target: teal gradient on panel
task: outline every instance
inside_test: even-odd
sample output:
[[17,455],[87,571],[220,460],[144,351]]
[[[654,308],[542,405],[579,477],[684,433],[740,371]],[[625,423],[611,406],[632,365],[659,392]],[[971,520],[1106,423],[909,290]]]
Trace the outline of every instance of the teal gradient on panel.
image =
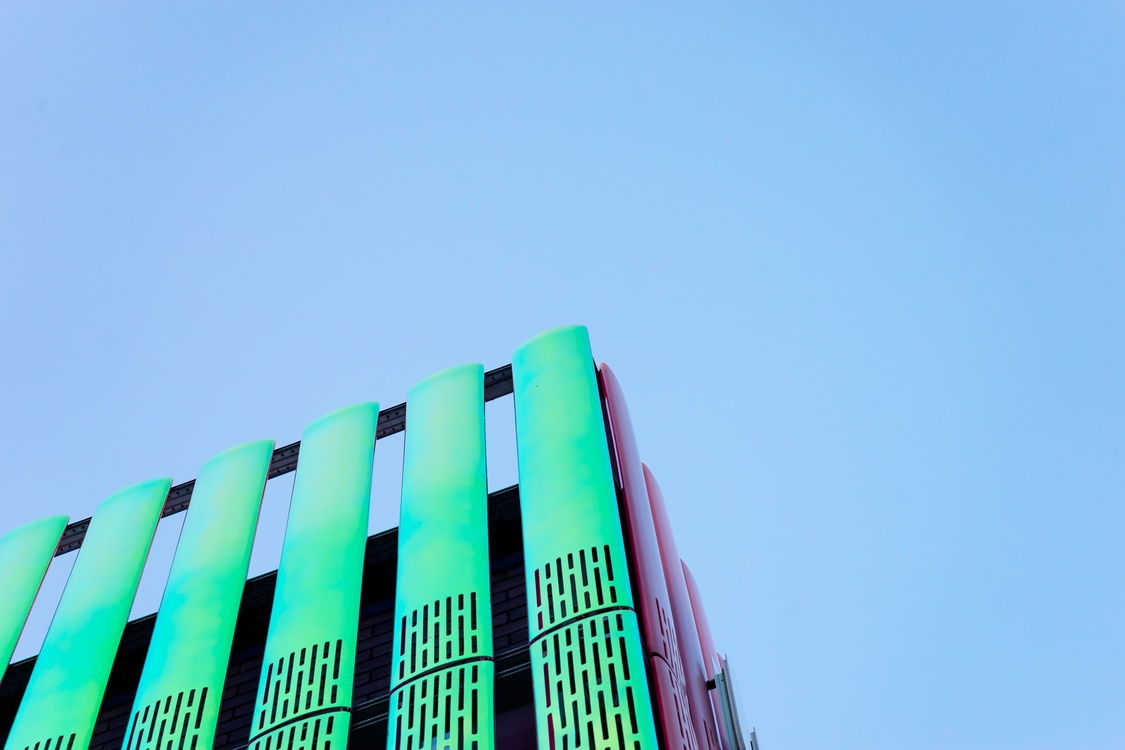
[[407,424],[399,533],[391,704],[387,748],[424,747],[474,747],[484,750],[493,747],[493,679],[483,383],[483,366],[473,364],[442,371],[416,384],[407,399]]
[[154,533],[171,481],[161,478],[129,487],[105,499],[95,512],[31,676],[5,747],[9,750],[18,750],[61,737],[65,745],[74,734],[72,750],[87,750],[108,679]]
[[272,441],[257,441],[232,448],[207,461],[197,477],[153,633],[123,746],[131,750],[155,750],[158,737],[198,750],[212,748],[222,692],[261,501],[274,446]]
[[[273,748],[282,737],[307,731],[342,749],[346,740],[352,691],[362,572],[368,522],[373,452],[378,414],[377,403],[364,403],[334,411],[307,427],[303,434],[291,505],[283,546],[250,740],[252,749],[262,747],[270,740]],[[277,676],[282,673],[293,675],[288,681]]]
[[539,748],[624,747],[633,750],[657,750],[657,739],[637,616],[633,601],[601,400],[587,330],[578,326],[555,329],[535,337],[516,350],[512,361],[520,490],[528,600],[530,649]]
[[0,537],[0,679],[2,679],[30,611],[68,520],[67,516],[59,515],[30,522]]
[[[483,606],[488,607],[489,575],[483,385],[483,366],[467,365],[436,374],[414,386],[409,395],[399,532],[399,548],[395,613],[399,617],[449,595],[473,592],[485,597]],[[483,617],[480,646],[475,654],[491,655],[491,619]],[[396,629],[396,654],[400,632]]]
[[[572,326],[549,331],[527,341],[512,356],[521,506],[527,559],[544,563],[588,547],[610,545],[611,559],[625,561],[623,537],[601,404],[586,327]],[[632,606],[631,589],[627,586],[621,589],[616,605]],[[533,565],[527,565],[529,594],[534,593]],[[539,632],[538,624],[532,621],[530,638]]]

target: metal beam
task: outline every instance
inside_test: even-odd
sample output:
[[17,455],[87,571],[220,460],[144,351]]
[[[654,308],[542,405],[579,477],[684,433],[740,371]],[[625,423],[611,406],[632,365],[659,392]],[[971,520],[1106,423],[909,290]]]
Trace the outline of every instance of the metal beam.
[[[484,398],[486,402],[511,394],[513,390],[511,364],[484,373]],[[376,432],[376,440],[404,431],[406,427],[406,403],[380,410]],[[274,449],[267,478],[272,478],[295,471],[298,465],[300,441]],[[188,508],[195,483],[194,479],[171,487],[161,513],[162,518],[184,511]],[[66,527],[55,554],[57,556],[76,550],[82,545],[91,519],[87,518],[70,524]]]

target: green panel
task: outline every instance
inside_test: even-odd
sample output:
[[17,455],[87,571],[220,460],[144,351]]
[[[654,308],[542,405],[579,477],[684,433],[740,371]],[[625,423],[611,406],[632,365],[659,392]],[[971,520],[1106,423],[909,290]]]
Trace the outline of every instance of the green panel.
[[[598,566],[606,566],[603,575],[615,576],[612,585],[600,578],[593,604],[577,603],[581,611],[608,606],[632,606],[620,520],[601,405],[586,328],[577,326],[554,329],[535,337],[516,350],[513,357],[519,479],[526,555],[542,565],[584,552],[583,558],[602,553]],[[575,607],[564,600],[556,611],[531,620],[531,638],[557,622],[553,618],[573,615]],[[535,590],[534,566],[527,566],[529,593]],[[588,572],[589,585],[593,585],[592,573]],[[608,547],[608,561],[603,552]]]
[[42,647],[5,746],[7,750],[57,750],[60,744],[71,750],[87,750],[111,670],[171,480],[161,479],[138,484],[112,495],[99,505],[91,522]]
[[350,719],[362,572],[367,531],[373,452],[379,404],[365,403],[338,410],[311,424],[304,432],[278,575],[258,694],[249,742],[251,750],[299,747],[301,738],[307,738],[309,750],[345,749]]
[[53,516],[25,524],[0,538],[0,679],[2,679],[30,611],[68,520],[67,516]]
[[415,385],[407,400],[407,425],[400,520],[394,644],[388,740],[388,750],[439,747],[491,749],[493,745],[493,679],[483,385],[483,366],[468,365],[443,371]]
[[574,326],[552,330],[530,340],[513,353],[513,372],[520,490],[529,608],[529,627],[539,747],[647,750],[658,750],[638,623],[633,602],[601,401],[586,328]]
[[167,750],[166,740],[173,748],[212,749],[222,693],[257,520],[274,445],[273,441],[258,441],[234,447],[212,458],[200,469],[159,610],[123,746],[127,750]]

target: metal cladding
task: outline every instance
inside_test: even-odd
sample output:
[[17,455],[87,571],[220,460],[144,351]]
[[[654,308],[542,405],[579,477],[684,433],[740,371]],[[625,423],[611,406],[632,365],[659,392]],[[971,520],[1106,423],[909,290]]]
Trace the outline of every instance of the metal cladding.
[[490,749],[494,747],[493,684],[494,671],[492,642],[483,384],[483,366],[472,364],[446,370],[419,382],[409,393],[400,520],[392,671],[387,750],[439,747]]
[[517,443],[529,612],[529,634],[539,748],[627,748],[631,750],[656,750],[657,742],[638,623],[633,601],[602,409],[586,328],[568,326],[539,335],[515,350],[513,364]]
[[599,369],[616,458],[617,472],[624,499],[624,519],[631,543],[643,634],[659,717],[667,750],[695,750],[698,746],[689,711],[683,667],[672,617],[671,603],[643,470],[626,401],[618,380],[609,366],[603,363]]
[[643,466],[648,494],[656,527],[672,608],[672,612],[683,664],[689,704],[697,738],[701,748],[716,750],[720,748],[715,719],[708,694],[707,681],[700,641],[678,553],[660,488],[648,467]]
[[68,520],[67,516],[61,515],[32,521],[0,537],[0,679],[2,679],[38,592]]
[[234,447],[210,459],[200,470],[160,606],[123,745],[124,750],[166,750],[167,745],[205,750],[212,748],[219,711],[219,705],[266,477],[274,446],[273,441],[260,441]]
[[[686,564],[681,559],[681,564],[692,610],[700,641],[706,678],[709,682],[715,678],[715,665],[722,659],[715,646],[714,641],[697,582]],[[733,748],[732,740],[724,721],[717,721],[718,733],[724,748]],[[710,691],[710,699],[715,717],[723,716],[720,698],[716,691]]]
[[[622,387],[608,365],[594,366],[587,329],[574,325],[542,333],[514,351],[512,364],[487,372],[477,363],[444,370],[414,385],[405,403],[385,409],[366,402],[332,412],[306,427],[301,440],[275,449],[273,441],[248,442],[212,457],[194,479],[170,488],[170,479],[138,484],[103,500],[93,518],[69,524],[62,515],[30,523],[0,538],[0,711],[2,750],[340,750],[384,744],[392,750],[689,750],[733,750],[743,747],[729,670],[712,667],[716,653],[695,581],[678,556],[660,489],[641,459]],[[124,628],[159,517],[188,511],[157,615]],[[399,528],[367,538],[375,440],[406,430]],[[267,479],[296,470],[277,575],[245,581]],[[52,557],[80,549],[39,657],[7,668]],[[514,395],[519,486],[488,495],[485,401]]]
[[87,750],[104,692],[165,498],[172,481],[159,479],[131,486],[102,501],[94,515],[42,647],[5,746],[6,750],[58,750],[61,744],[68,750]]
[[300,455],[278,574],[251,734],[247,743],[251,750],[290,745],[295,737],[312,737],[311,747],[326,750],[346,747],[350,717],[362,571],[368,521],[373,452],[378,411],[376,403],[364,403],[334,411],[307,427],[303,434]]

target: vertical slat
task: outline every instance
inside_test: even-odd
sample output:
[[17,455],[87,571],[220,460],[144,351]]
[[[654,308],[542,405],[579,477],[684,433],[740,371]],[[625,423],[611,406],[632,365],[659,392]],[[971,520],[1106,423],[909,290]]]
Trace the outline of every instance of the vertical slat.
[[72,750],[87,750],[107,682],[171,480],[161,479],[135,485],[108,497],[96,510],[42,647],[5,747],[9,750],[22,750],[62,735]]
[[[714,664],[721,658],[716,648],[698,585],[688,566],[681,559],[681,564],[693,615],[700,641],[703,659],[705,677],[709,682],[715,678]],[[709,695],[716,722],[717,729],[723,748],[730,750],[735,747],[727,729],[725,722],[718,720],[722,715],[720,699],[716,690],[710,690]]]
[[[493,678],[484,415],[483,366],[473,364],[442,371],[419,383],[409,392],[399,533],[394,642],[387,746],[390,750],[411,747],[493,748]],[[408,701],[410,688],[430,681],[430,689]]]
[[[257,521],[274,443],[267,440],[237,446],[215,456],[202,467],[197,479],[157,617],[123,746],[124,750],[166,750],[156,747],[157,737],[146,732],[140,715],[150,712],[170,725],[162,738],[180,747],[211,750],[219,712],[219,705]],[[201,702],[204,693],[212,699]]]
[[59,515],[30,522],[0,537],[0,679],[2,679],[67,522],[67,516]]
[[701,748],[716,750],[720,748],[715,718],[708,692],[706,671],[704,665],[702,648],[677,548],[661,490],[648,466],[643,466],[648,494],[655,524],[672,607],[672,613],[684,667],[688,699],[697,739]]
[[635,584],[647,658],[654,677],[653,686],[666,750],[696,750],[699,746],[691,721],[684,678],[684,668],[672,619],[672,609],[643,470],[627,404],[619,382],[610,367],[603,363],[599,369],[616,458],[619,482],[623,493],[625,526],[630,538],[636,576]]
[[633,602],[605,426],[588,337],[585,327],[566,327],[543,333],[518,348],[513,357],[518,459],[529,605],[531,651],[539,748],[626,747],[630,750],[656,750],[657,742],[639,627]]
[[341,750],[346,746],[351,706],[362,572],[369,511],[372,465],[378,404],[365,403],[334,411],[309,426],[303,433],[300,456],[280,562],[260,682],[249,741],[250,750],[260,750],[268,741],[273,749],[283,736],[311,734],[320,721],[319,741]]

